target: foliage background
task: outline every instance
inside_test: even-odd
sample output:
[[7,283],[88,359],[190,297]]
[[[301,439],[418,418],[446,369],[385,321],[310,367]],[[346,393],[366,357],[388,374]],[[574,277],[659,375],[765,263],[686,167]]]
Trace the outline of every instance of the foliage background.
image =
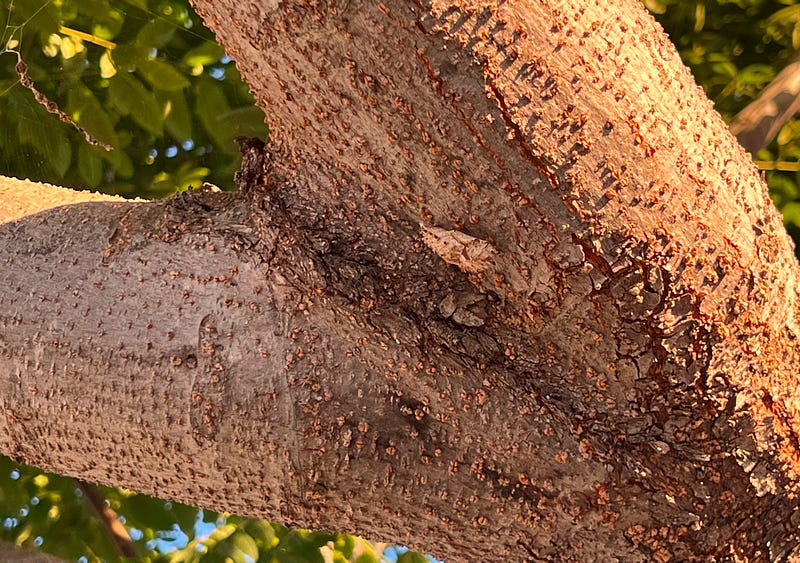
[[[5,134],[0,149],[0,174],[145,198],[163,197],[207,181],[231,190],[233,174],[239,164],[235,136],[268,137],[268,129],[234,66],[184,0],[1,0],[0,15],[0,130]],[[661,23],[726,121],[743,109],[797,55],[800,44],[800,5],[793,0],[643,0]],[[400,550],[385,550],[349,536],[289,530],[281,526],[213,513],[114,489],[100,488],[106,502],[127,529],[138,560],[168,561],[301,562],[353,561],[367,563],[383,559],[408,563],[426,561],[422,556]],[[40,547],[66,559],[83,561],[120,560],[106,523],[93,510],[76,482],[0,459],[0,538],[26,546]],[[800,178],[797,171],[765,172],[772,196],[794,238],[800,241]],[[755,158],[796,169],[800,154],[800,121],[793,118]],[[86,142],[81,132],[48,112],[21,83],[15,67],[22,60],[35,87],[98,140],[115,148],[109,152]]]
[[[6,53],[0,57],[0,129],[18,141],[7,138],[0,148],[0,168],[6,175],[25,176],[57,184],[96,189],[127,196],[162,197],[206,181],[231,189],[233,173],[238,167],[238,149],[233,139],[239,135],[266,137],[268,133],[263,114],[255,105],[238,72],[184,0],[4,0],[0,21],[6,21],[2,43]],[[73,127],[48,113],[20,83],[15,67],[19,56],[24,61],[35,86],[100,141],[115,148],[109,152],[85,142]]]

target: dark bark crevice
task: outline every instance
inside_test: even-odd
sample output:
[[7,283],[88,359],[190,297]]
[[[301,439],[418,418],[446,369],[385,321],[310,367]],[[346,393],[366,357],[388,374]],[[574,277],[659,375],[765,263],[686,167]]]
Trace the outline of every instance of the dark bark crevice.
[[[3,450],[33,464],[219,509],[395,541],[448,558],[474,560],[655,560],[777,556],[794,548],[797,537],[775,531],[795,517],[794,422],[796,263],[763,187],[641,6],[504,4],[496,8],[416,2],[280,3],[196,1],[273,120],[274,144],[244,140],[239,194],[189,193],[165,202],[129,207],[109,204],[61,208],[0,227],[6,269],[0,272],[0,351],[5,418],[0,426]],[[490,550],[474,538],[494,534]]]

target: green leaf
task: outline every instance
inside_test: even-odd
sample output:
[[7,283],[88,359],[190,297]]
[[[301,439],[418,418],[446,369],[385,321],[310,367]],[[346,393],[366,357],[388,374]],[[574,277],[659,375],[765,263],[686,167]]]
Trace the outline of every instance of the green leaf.
[[137,71],[153,88],[166,91],[178,91],[190,86],[189,80],[173,66],[158,60],[143,60],[137,66]]
[[159,48],[164,47],[172,38],[178,28],[171,22],[162,18],[154,18],[142,27],[137,34],[136,42],[141,46]]
[[785,174],[781,174],[769,173],[768,180],[770,191],[770,196],[777,207],[783,212],[783,206],[789,202],[798,199],[800,192],[796,183]]
[[33,31],[41,37],[45,38],[51,34],[57,33],[59,25],[59,9],[55,2],[47,2],[44,6],[42,0],[16,0],[13,4],[13,17],[9,18],[8,25],[15,26],[24,24],[28,31]]
[[[124,498],[120,499],[120,512],[124,514],[129,525],[140,528],[149,528],[152,530],[163,530],[170,529],[173,524],[176,520],[173,511],[167,509],[164,501],[143,495],[131,495]],[[192,509],[192,516],[189,520],[190,526],[193,525],[198,509]],[[180,524],[185,524],[185,521]]]
[[231,546],[235,548],[239,553],[244,555],[243,562],[246,562],[248,557],[251,560],[258,560],[259,550],[254,539],[247,534],[240,531],[237,531],[229,540]]
[[114,168],[114,176],[118,179],[129,179],[134,175],[135,171],[133,164],[127,153],[120,150],[107,151],[109,152],[103,151],[101,154],[104,159]]
[[99,186],[102,179],[102,158],[98,155],[97,151],[102,150],[87,144],[81,144],[78,150],[78,169],[81,176],[84,181],[88,186],[93,187]]
[[712,65],[713,71],[718,74],[724,76],[728,78],[732,78],[736,76],[737,72],[736,65],[729,61],[719,62]]
[[197,67],[201,67],[219,62],[225,53],[221,46],[213,42],[207,41],[188,51],[184,56],[182,62],[192,68]]
[[[109,10],[107,13],[97,16],[92,25],[92,33],[104,39],[110,40],[117,36],[123,28],[125,21],[124,16],[117,10]],[[92,4],[92,2],[86,2],[81,4],[82,10],[84,5]]]
[[66,110],[72,118],[96,138],[115,147],[120,145],[110,116],[101,105],[92,91],[87,88],[83,83],[78,83],[69,89]]
[[164,121],[162,107],[158,102],[154,94],[149,90],[135,77],[129,73],[121,72],[109,79],[109,98],[122,115],[128,115],[139,125],[156,136],[162,135]]
[[273,559],[281,563],[324,563],[324,559],[317,548],[316,553],[316,557],[312,556],[315,554],[303,553],[300,552],[296,553],[282,551],[275,554]]
[[174,174],[175,183],[179,191],[185,191],[191,186],[196,188],[202,186],[203,182],[210,172],[210,169],[206,167],[197,167],[191,162],[184,162]]
[[111,54],[112,61],[119,72],[130,71],[135,70],[140,62],[147,59],[148,53],[148,49],[140,45],[133,43],[118,44]]
[[192,137],[192,116],[185,96],[182,91],[167,92],[156,90],[154,93],[158,102],[163,109],[165,115],[165,119],[164,123],[166,130],[177,142],[182,143]]
[[243,136],[265,138],[269,135],[269,129],[265,122],[265,115],[261,109],[253,105],[248,105],[233,109],[219,116],[220,121],[224,121],[233,132],[233,136]]
[[355,547],[355,539],[353,536],[341,534],[337,536],[334,542],[334,548],[336,552],[341,554],[348,560],[352,557]]
[[[58,122],[56,117],[50,114],[34,100],[29,92],[20,89],[11,92],[9,96],[10,106],[16,111],[16,127],[18,142],[32,147],[45,161],[50,170],[60,177],[65,175],[71,163],[72,155],[72,149],[69,137],[64,126]],[[50,123],[52,127],[43,127],[41,123]]]
[[755,85],[760,86],[766,84],[774,78],[775,74],[775,70],[772,66],[763,64],[751,64],[742,69],[737,76],[737,81],[743,85]]
[[781,209],[783,216],[784,224],[792,224],[800,227],[800,202],[793,201],[788,203]]
[[150,192],[163,196],[186,190],[191,186],[196,187],[200,187],[210,171],[207,167],[196,167],[194,161],[188,161],[181,164],[179,168],[173,173],[164,171],[160,172],[154,176]]
[[786,26],[790,26],[800,21],[800,5],[793,5],[779,10],[772,14],[766,21],[767,26],[777,25]]
[[[93,19],[98,19],[107,17],[111,10],[108,0],[94,0],[91,2],[74,2],[75,6],[81,13]],[[73,2],[65,2],[65,4],[72,4]]]
[[273,525],[268,522],[259,520],[249,520],[244,523],[244,529],[256,542],[260,550],[264,551],[272,549],[278,545],[279,541],[275,533]]
[[324,563],[325,561],[320,549],[321,546],[314,543],[303,542],[299,541],[290,541],[284,546],[282,543],[276,551],[276,555],[281,562],[288,563],[296,557],[301,561],[308,563]]
[[29,143],[40,153],[50,168],[60,177],[64,177],[69,169],[72,158],[72,146],[68,137],[60,127],[53,130],[48,130],[40,126],[32,127],[30,122],[20,120],[18,132],[20,141]]
[[[777,135],[776,139],[779,145],[786,145],[792,142],[792,140],[800,138],[800,122],[794,120],[790,120],[786,123],[785,123]],[[785,154],[783,156],[795,156],[797,155]]]
[[136,7],[144,11],[148,11],[148,5],[147,0],[122,0],[123,2]]
[[415,552],[408,551],[400,555],[397,559],[397,563],[430,563],[428,559],[424,556],[420,554]]
[[195,112],[206,132],[211,138],[216,146],[224,152],[236,151],[233,141],[235,134],[233,128],[222,117],[230,111],[230,107],[226,98],[214,80],[207,78],[199,81],[195,87]]
[[225,542],[236,532],[237,528],[235,525],[229,523],[219,526],[208,535],[204,543],[211,550],[215,549],[224,542]]

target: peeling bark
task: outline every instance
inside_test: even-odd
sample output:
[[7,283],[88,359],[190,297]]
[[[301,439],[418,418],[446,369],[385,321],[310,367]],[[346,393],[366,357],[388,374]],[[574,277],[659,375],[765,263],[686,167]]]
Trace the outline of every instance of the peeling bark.
[[276,2],[196,0],[196,6],[240,69],[270,119],[274,142],[244,141],[238,194],[191,193],[157,204],[89,204],[52,210],[0,227],[0,360],[5,421],[0,428],[0,448],[19,459],[72,475],[238,513],[399,542],[450,560],[664,561],[725,559],[782,560],[797,553],[797,268],[791,244],[756,172],[658,27],[637,2],[604,3]]

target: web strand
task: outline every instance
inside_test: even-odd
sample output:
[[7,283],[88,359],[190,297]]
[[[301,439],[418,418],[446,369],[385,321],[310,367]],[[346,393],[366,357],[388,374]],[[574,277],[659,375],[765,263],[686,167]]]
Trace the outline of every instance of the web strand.
[[[73,127],[82,134],[85,140],[91,145],[100,147],[107,151],[113,150],[112,146],[99,140],[62,110],[57,103],[38,90],[28,72],[28,65],[22,60],[21,49],[22,28],[50,4],[53,0],[45,2],[28,18],[20,24],[15,26],[10,25],[11,15],[14,9],[14,0],[8,3],[8,15],[2,37],[3,44],[0,54],[11,53],[16,55],[17,61],[14,68],[19,83],[33,94],[35,100],[50,113],[56,115],[60,121]],[[9,47],[17,30],[21,34],[16,48]]]
[[113,150],[113,147],[97,139],[88,131],[76,122],[58,106],[58,104],[50,99],[36,88],[32,80],[28,74],[28,68],[17,52],[18,61],[15,66],[15,71],[19,78],[19,83],[33,94],[35,100],[49,112],[57,116],[60,121],[73,126],[76,130],[82,134],[87,142],[94,146],[98,146],[108,151]]
[[[47,0],[32,14],[24,21],[16,25],[11,24],[12,16],[14,9],[14,0],[10,0],[7,6],[7,17],[0,40],[0,55],[10,53],[16,56],[17,62],[14,68],[19,83],[33,94],[35,101],[50,113],[58,117],[60,121],[71,126],[80,133],[89,144],[100,147],[107,151],[113,150],[112,146],[98,139],[74,120],[71,116],[61,109],[57,102],[50,99],[38,89],[29,74],[28,67],[22,58],[21,50],[22,30],[28,23],[51,4],[54,0]],[[164,16],[146,8],[139,8],[149,16],[160,20],[169,21]],[[183,26],[178,26],[182,32],[199,38],[208,41],[208,39],[188,28]],[[0,94],[1,96],[14,87],[14,83]],[[19,37],[16,45],[11,46],[17,33]],[[117,8],[123,14],[130,15],[130,12]]]

